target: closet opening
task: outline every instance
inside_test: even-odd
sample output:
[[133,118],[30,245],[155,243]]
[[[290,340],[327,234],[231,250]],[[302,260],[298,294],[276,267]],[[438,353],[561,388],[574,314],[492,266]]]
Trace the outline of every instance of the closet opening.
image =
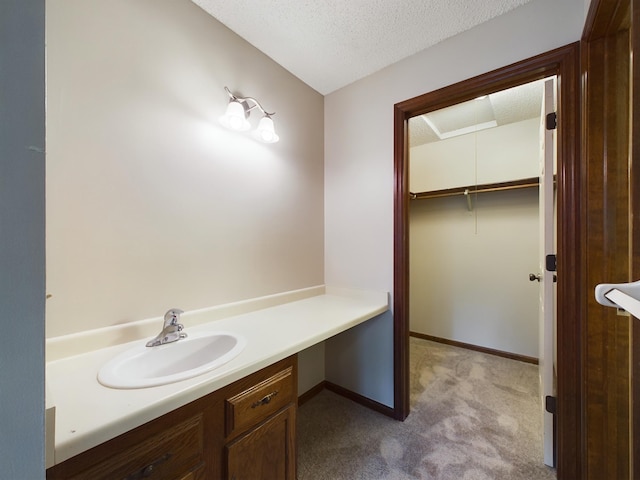
[[[542,463],[555,465],[553,414],[545,410],[545,398],[555,399],[555,297],[554,274],[545,267],[546,255],[555,255],[555,137],[556,77],[552,76],[476,97],[470,100],[414,116],[408,120],[409,206],[409,325],[413,408],[435,410],[422,402],[443,402],[451,407],[435,409],[443,416],[440,422],[457,424],[457,430],[477,439],[469,444],[488,443],[505,459],[514,448],[531,464]],[[551,479],[553,473],[541,469],[540,474]],[[511,360],[490,358],[487,354],[505,357]]]
[[[555,181],[557,196],[557,284],[557,314],[556,343],[563,347],[556,350],[556,364],[551,363],[557,375],[557,397],[549,397],[547,405],[551,411],[556,406],[557,478],[577,478],[580,472],[582,423],[581,418],[582,391],[580,382],[582,367],[580,352],[581,327],[580,323],[583,293],[580,287],[582,250],[580,214],[579,66],[579,45],[575,43],[396,104],[394,110],[394,317],[395,418],[404,420],[412,410],[410,364],[410,332],[472,344],[496,351],[513,353],[531,361],[539,357],[538,349],[531,351],[527,336],[538,337],[536,326],[523,336],[511,328],[516,321],[509,313],[509,328],[502,328],[499,324],[487,325],[481,330],[474,324],[475,338],[465,323],[439,325],[440,330],[420,332],[412,317],[415,309],[410,300],[417,271],[411,272],[413,263],[411,242],[415,234],[410,227],[412,209],[432,210],[432,215],[443,216],[445,212],[455,210],[459,220],[468,220],[467,229],[443,238],[442,228],[426,238],[437,258],[432,261],[441,264],[443,278],[430,280],[432,289],[440,289],[453,278],[461,284],[454,293],[459,296],[473,277],[453,273],[451,266],[454,262],[466,268],[477,264],[483,267],[483,274],[474,278],[473,286],[478,283],[492,285],[491,278],[499,263],[522,262],[522,256],[507,257],[505,238],[497,236],[499,259],[487,263],[484,252],[469,257],[470,249],[451,258],[451,245],[486,235],[486,226],[505,219],[496,213],[522,208],[533,211],[538,187],[533,186],[539,173],[497,178],[483,176],[491,169],[480,168],[479,158],[472,158],[471,178],[451,183],[451,174],[442,171],[439,185],[411,185],[416,167],[410,167],[411,123],[429,112],[445,112],[444,118],[429,118],[435,129],[424,119],[421,126],[450,141],[464,135],[464,128],[471,128],[471,133],[488,135],[497,130],[496,126],[480,129],[493,121],[479,114],[470,125],[449,125],[448,108],[467,102],[485,103],[491,96],[515,87],[555,77],[557,94],[556,138],[557,144],[557,174]],[[517,280],[532,295],[526,301],[535,305],[538,287],[537,279],[543,272],[541,267],[536,268],[539,254]],[[483,317],[492,319],[491,312],[469,307],[468,302],[453,301],[446,313],[464,319]],[[443,311],[447,293],[441,290],[431,301]],[[507,292],[501,302],[520,304]],[[461,162],[462,155],[454,155],[452,162]],[[464,169],[457,167],[454,176],[459,176]],[[518,346],[504,346],[507,339]],[[469,375],[482,374],[478,369]]]

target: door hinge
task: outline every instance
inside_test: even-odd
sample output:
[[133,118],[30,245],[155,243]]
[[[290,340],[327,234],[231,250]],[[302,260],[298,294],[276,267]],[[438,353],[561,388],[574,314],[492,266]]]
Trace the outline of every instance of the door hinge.
[[545,266],[547,271],[553,272],[557,271],[557,258],[555,254],[550,254],[546,256],[545,261]]
[[553,130],[557,128],[557,112],[553,112],[546,115],[546,129],[549,130]]
[[545,399],[545,409],[547,412],[552,414],[556,414],[557,410],[557,401],[556,397],[552,396],[546,396]]

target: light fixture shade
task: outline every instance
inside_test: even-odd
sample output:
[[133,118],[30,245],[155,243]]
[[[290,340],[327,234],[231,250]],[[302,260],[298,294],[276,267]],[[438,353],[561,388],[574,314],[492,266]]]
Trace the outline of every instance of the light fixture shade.
[[231,100],[228,105],[225,114],[218,119],[222,125],[229,129],[237,131],[245,131],[250,130],[251,126],[247,118],[247,113],[244,105],[236,100]]
[[279,136],[275,132],[273,120],[266,114],[260,121],[253,135],[259,140],[265,143],[274,143],[279,141]]

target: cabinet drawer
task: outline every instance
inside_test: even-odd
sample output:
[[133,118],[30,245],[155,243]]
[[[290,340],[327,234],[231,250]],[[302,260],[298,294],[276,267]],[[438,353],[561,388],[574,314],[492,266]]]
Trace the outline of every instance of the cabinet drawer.
[[226,425],[226,433],[227,437],[240,432],[255,425],[294,400],[294,388],[293,367],[288,367],[265,380],[249,388],[238,394],[226,399],[225,403]]
[[89,455],[84,458],[85,469],[78,465],[74,466],[63,463],[51,468],[47,473],[47,479],[53,479],[62,478],[66,480],[73,479],[110,480],[116,478],[120,479],[133,480],[145,478],[158,479],[181,478],[191,470],[194,474],[193,478],[197,478],[198,467],[203,461],[203,415],[197,415],[146,439],[133,446],[101,460],[96,458],[92,460]]

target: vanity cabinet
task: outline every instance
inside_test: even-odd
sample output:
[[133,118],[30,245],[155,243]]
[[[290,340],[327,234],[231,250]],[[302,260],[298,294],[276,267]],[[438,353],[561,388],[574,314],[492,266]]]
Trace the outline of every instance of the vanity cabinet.
[[224,453],[227,480],[260,479],[295,480],[296,471],[295,440],[297,382],[293,364],[281,370],[257,384],[252,385],[225,401],[226,427],[227,436]]
[[254,480],[295,480],[296,470],[297,357],[295,355],[274,364],[104,443],[52,467],[47,470],[47,480],[68,479],[120,479],[131,480],[144,479],[199,480],[203,479]]

